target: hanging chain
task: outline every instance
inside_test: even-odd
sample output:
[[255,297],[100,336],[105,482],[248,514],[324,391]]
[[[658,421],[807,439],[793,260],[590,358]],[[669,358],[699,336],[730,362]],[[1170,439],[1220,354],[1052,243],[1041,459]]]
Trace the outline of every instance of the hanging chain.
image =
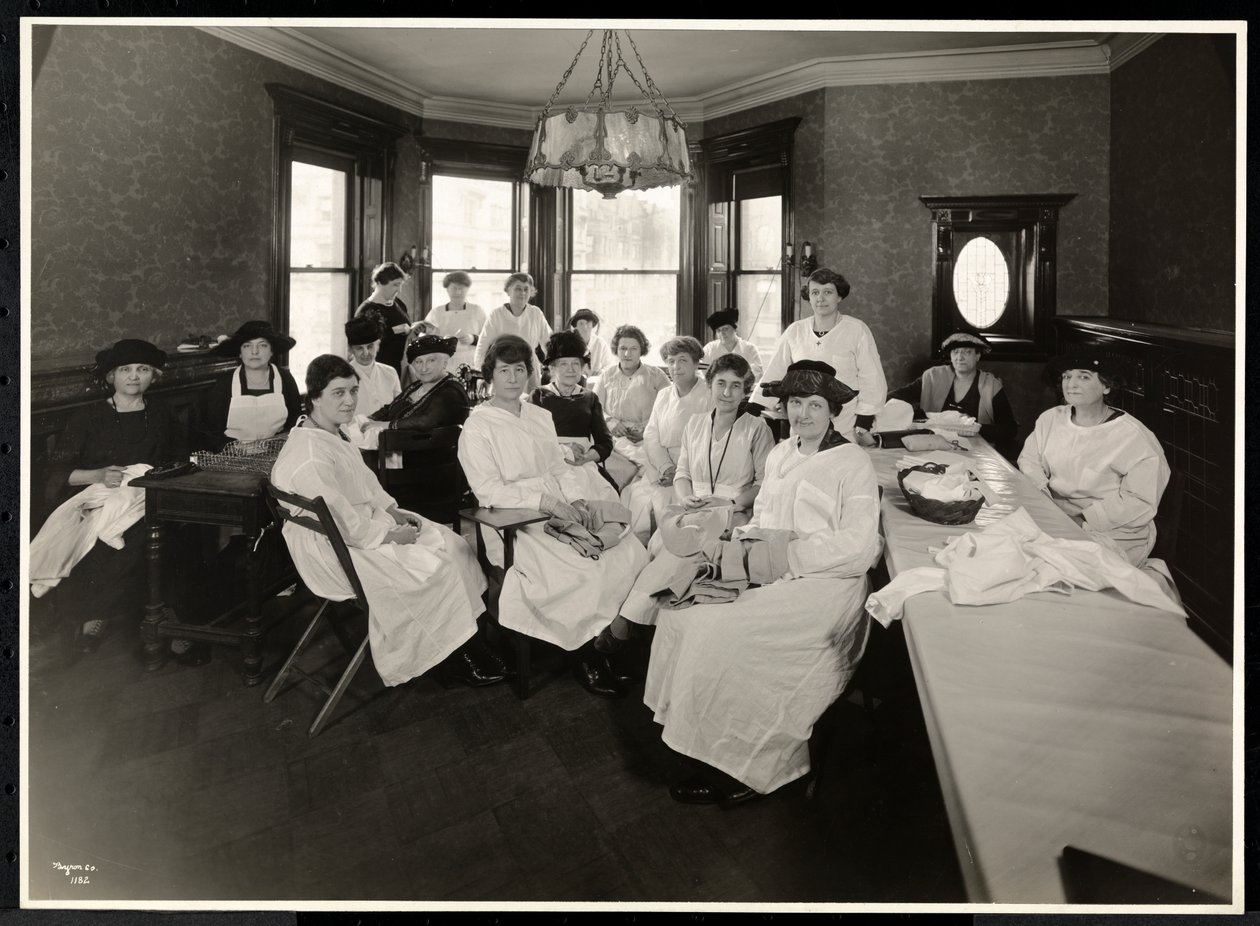
[[579,59],[587,46],[594,30],[588,30],[573,60],[563,74],[561,79],[544,107],[541,118],[545,120],[549,114],[552,106],[569,78]]
[[[655,97],[659,97],[660,100],[668,110],[668,117],[674,121],[680,126],[685,128],[686,124],[681,121],[676,112],[665,96],[656,86],[649,73],[629,30],[623,30],[642,71],[644,80],[651,92],[644,91],[632,71],[626,68],[636,86],[652,104],[662,118],[666,118],[666,113],[656,101]],[[618,40],[618,53],[620,57],[620,48]]]

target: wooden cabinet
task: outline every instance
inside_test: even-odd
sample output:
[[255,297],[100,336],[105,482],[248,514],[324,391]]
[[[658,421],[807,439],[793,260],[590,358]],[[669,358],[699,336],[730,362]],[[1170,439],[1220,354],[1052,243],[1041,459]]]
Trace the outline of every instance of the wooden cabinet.
[[1105,318],[1059,317],[1055,319],[1058,350],[1086,347],[1101,350],[1115,359],[1126,374],[1117,402],[1125,411],[1137,416],[1159,438],[1170,466],[1183,487],[1176,543],[1157,546],[1157,553],[1167,559],[1196,631],[1221,654],[1232,655],[1235,516],[1241,511],[1235,494],[1234,439],[1235,415],[1235,346],[1233,333],[1198,331]]

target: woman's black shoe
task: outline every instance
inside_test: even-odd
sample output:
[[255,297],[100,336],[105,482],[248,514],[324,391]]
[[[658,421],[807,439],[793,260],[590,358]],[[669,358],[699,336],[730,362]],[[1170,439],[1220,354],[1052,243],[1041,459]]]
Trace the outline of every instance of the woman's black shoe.
[[725,810],[761,799],[764,795],[745,785],[741,785],[738,789],[723,793],[718,803],[721,809]]
[[80,653],[89,654],[96,652],[106,633],[107,622],[100,619],[93,619],[83,623],[78,630],[75,637],[76,648]]
[[670,786],[670,795],[675,801],[691,804],[712,804],[719,803],[722,798],[722,794],[701,776],[697,775]]
[[581,686],[593,695],[606,698],[620,698],[625,696],[626,690],[609,664],[607,657],[595,652],[590,652],[574,666],[574,673]]
[[444,688],[452,688],[456,683],[471,687],[482,687],[492,685],[502,681],[506,678],[506,673],[479,663],[467,649],[461,649],[447,659],[438,675],[438,681]]

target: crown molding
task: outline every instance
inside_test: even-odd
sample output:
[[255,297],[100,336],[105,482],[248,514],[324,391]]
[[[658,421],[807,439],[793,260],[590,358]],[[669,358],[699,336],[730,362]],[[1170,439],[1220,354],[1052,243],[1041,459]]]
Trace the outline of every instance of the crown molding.
[[[696,97],[670,101],[683,122],[704,121],[823,88],[879,84],[1006,79],[1108,74],[1153,43],[1161,34],[1120,33],[1103,43],[1081,41],[820,59],[800,63]],[[262,55],[425,118],[532,131],[540,112],[539,108],[487,101],[434,96],[290,28],[280,27],[231,27],[199,26],[203,31]]]
[[1163,36],[1163,33],[1144,34],[1124,33],[1112,36],[1108,42],[1111,53],[1110,65],[1112,72],[1123,65]]
[[426,104],[430,97],[419,88],[403,83],[385,72],[286,27],[235,27],[197,26],[200,30],[264,56],[416,115],[424,115]]

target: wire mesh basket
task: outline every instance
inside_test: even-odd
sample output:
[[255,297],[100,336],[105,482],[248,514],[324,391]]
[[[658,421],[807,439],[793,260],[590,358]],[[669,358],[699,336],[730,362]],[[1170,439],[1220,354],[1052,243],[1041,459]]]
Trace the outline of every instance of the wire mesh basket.
[[898,484],[913,514],[926,520],[945,525],[958,525],[972,523],[984,502],[983,498],[953,501],[944,501],[926,498],[905,486],[904,480],[909,473],[920,471],[935,475],[944,473],[944,467],[932,462],[898,471]]
[[285,443],[286,437],[275,437],[257,440],[229,442],[220,452],[201,451],[194,454],[195,463],[203,470],[222,472],[251,473],[265,476],[269,476],[279,453]]

